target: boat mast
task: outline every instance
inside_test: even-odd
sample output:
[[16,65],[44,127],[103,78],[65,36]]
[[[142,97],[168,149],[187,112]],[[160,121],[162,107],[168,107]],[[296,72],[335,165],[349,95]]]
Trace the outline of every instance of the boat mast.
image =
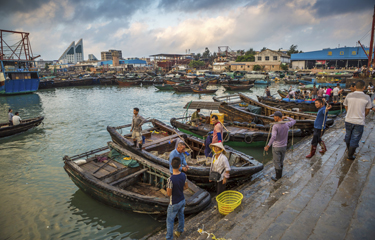
[[[371,33],[370,47],[369,51],[368,62],[368,67],[367,69],[369,70],[372,63],[373,50],[374,38],[374,33],[375,17],[375,4],[374,6],[374,11],[372,24]],[[375,57],[374,58],[375,60]],[[366,74],[367,76],[367,73]]]

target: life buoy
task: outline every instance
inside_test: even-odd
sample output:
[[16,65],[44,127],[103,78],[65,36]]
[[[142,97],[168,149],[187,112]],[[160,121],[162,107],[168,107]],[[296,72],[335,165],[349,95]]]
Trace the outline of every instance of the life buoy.
[[249,144],[252,143],[253,139],[252,135],[248,134],[246,134],[244,138],[244,141]]

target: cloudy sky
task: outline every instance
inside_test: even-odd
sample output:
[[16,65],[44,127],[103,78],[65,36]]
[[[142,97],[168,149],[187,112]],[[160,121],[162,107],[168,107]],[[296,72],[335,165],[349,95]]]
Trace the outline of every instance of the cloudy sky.
[[355,46],[358,40],[368,45],[374,4],[373,0],[234,0],[88,0],[0,0],[0,29],[23,31],[30,32],[31,42],[34,54],[40,54],[44,60],[57,60],[71,42],[83,38],[85,60],[90,52],[100,59],[100,52],[109,49],[121,49],[124,57],[144,57],[158,53],[185,53],[186,48],[195,53],[203,52],[206,46],[212,51],[217,51],[218,46],[229,46],[232,50],[253,48],[259,50],[264,47],[272,49],[289,48],[291,44],[296,44],[300,50],[309,51],[342,46]]

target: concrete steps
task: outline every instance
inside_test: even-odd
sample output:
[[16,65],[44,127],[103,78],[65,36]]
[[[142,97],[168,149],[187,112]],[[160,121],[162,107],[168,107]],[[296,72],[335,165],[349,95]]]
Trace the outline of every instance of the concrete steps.
[[[241,208],[236,209],[234,213],[228,215],[225,219],[214,224],[209,224],[204,226],[214,226],[209,228],[204,228],[209,232],[213,232],[218,236],[222,236],[226,234],[227,238],[237,239],[241,233],[250,228],[252,224],[256,223],[258,219],[262,217],[267,210],[281,197],[285,195],[281,194],[289,190],[301,177],[305,177],[304,172],[311,174],[310,166],[315,164],[315,160],[320,159],[319,155],[308,161],[305,156],[310,148],[310,141],[306,141],[306,146],[299,146],[298,149],[307,149],[307,151],[300,151],[298,155],[294,152],[294,158],[291,160],[287,154],[286,161],[295,160],[291,165],[284,164],[286,169],[289,170],[284,176],[281,182],[269,184],[269,178],[271,174],[274,174],[274,167],[268,168],[265,174],[270,173],[268,177],[266,177],[267,181],[267,189],[262,189],[259,193],[261,194],[255,194],[256,198],[251,201],[245,200],[243,203]],[[313,173],[322,165],[317,164]],[[231,215],[235,215],[235,219],[231,219]],[[332,137],[328,133],[326,137]],[[289,195],[288,198],[294,195]],[[305,159],[302,161],[299,159]]]
[[[192,217],[185,222],[185,231],[179,239],[207,239],[207,234],[201,235],[196,231],[204,225],[204,230],[214,234],[218,238],[233,239],[357,239],[371,239],[375,234],[375,183],[375,152],[373,148],[375,144],[375,123],[367,119],[364,133],[362,139],[365,143],[361,143],[357,151],[359,153],[355,161],[346,161],[346,146],[343,140],[345,134],[343,118],[335,123],[335,127],[328,130],[324,137],[328,150],[322,157],[318,152],[312,159],[305,159],[310,149],[311,136],[294,148],[293,158],[288,150],[284,164],[284,174],[282,179],[275,183],[270,180],[270,176],[274,174],[274,169],[272,163],[265,166],[263,171],[255,175],[252,181],[236,188],[245,196],[241,206],[226,216],[222,216],[214,206],[214,200],[211,207],[197,215]],[[163,231],[150,239],[162,239],[167,232]]]

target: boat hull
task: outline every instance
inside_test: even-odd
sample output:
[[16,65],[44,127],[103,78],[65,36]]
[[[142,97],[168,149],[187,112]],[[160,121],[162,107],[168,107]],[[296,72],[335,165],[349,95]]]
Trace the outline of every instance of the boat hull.
[[23,94],[30,93],[34,92],[38,90],[40,81],[39,78],[34,78],[32,79],[20,79],[6,80],[0,83],[0,94],[3,95],[8,95]]
[[[45,117],[39,117],[37,118],[36,118],[24,120],[24,121],[25,122],[15,126],[0,127],[0,138],[9,136],[24,132],[35,127],[40,125],[42,122],[44,118]],[[2,123],[0,126],[4,126],[8,125],[8,123]]]
[[[147,151],[132,147],[133,143],[127,139],[117,132],[115,128],[108,126],[107,131],[109,132],[113,142],[130,151],[151,161],[164,167],[169,168],[169,161],[158,157],[152,154]],[[231,167],[230,176],[229,182],[233,182],[245,179],[251,178],[251,175],[260,171],[263,169],[263,165],[250,156],[226,146],[227,151],[234,153],[250,162],[252,166],[244,167],[237,167],[233,166]],[[199,186],[204,187],[210,187],[214,185],[208,181],[209,172],[211,168],[203,166],[189,166],[189,170],[187,172],[187,178],[193,181]],[[169,133],[175,133],[174,129],[157,120],[153,120],[153,124],[159,128]],[[194,142],[192,143],[199,146],[203,146],[204,141],[200,139],[193,136],[189,136],[187,141]]]

